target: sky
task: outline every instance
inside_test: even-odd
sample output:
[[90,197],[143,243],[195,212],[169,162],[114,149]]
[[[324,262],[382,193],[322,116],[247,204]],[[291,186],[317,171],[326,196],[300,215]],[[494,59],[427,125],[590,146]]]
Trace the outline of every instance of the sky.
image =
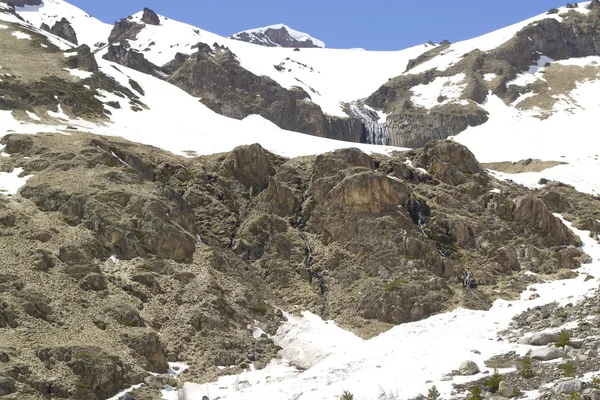
[[274,0],[125,0],[67,0],[102,21],[111,23],[135,13],[147,7],[164,16],[194,25],[225,37],[246,29],[282,23],[324,41],[329,48],[364,48],[370,50],[398,50],[429,41],[439,42],[445,39],[455,42],[475,37],[545,12],[551,8],[564,5],[565,1],[547,0],[431,0],[425,1],[409,0],[308,0],[296,1]]

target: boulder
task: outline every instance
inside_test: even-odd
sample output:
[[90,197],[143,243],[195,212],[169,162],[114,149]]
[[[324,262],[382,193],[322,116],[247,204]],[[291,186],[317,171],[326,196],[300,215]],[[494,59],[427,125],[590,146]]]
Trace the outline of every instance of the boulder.
[[514,396],[515,391],[515,387],[509,384],[504,381],[499,382],[498,393],[506,398],[510,398]]
[[476,374],[480,372],[480,370],[478,366],[475,362],[471,361],[465,361],[460,365],[459,370],[460,375],[467,376],[475,375]]
[[559,339],[559,334],[557,333],[551,333],[539,332],[541,333],[536,333],[531,336],[531,340],[530,343],[531,345],[540,346],[545,346],[551,343],[556,343]]
[[5,396],[16,392],[15,382],[12,378],[0,376],[0,396]]
[[561,379],[556,385],[554,389],[555,393],[560,396],[561,394],[569,396],[570,394],[574,392],[578,393],[582,391],[583,386],[581,381],[577,379],[565,378],[567,379]]
[[118,322],[126,326],[133,327],[143,327],[146,325],[136,309],[128,305],[122,304],[113,307],[109,310],[113,315]]
[[547,347],[543,348],[534,350],[531,354],[531,358],[536,360],[547,361],[554,360],[560,358],[564,355],[562,350],[554,347]]

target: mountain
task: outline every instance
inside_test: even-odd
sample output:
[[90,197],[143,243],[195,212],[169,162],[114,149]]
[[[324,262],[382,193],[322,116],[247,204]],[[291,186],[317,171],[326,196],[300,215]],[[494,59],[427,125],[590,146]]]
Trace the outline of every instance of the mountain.
[[257,28],[243,31],[230,36],[229,38],[268,47],[305,48],[325,48],[325,43],[305,33],[294,30],[283,24],[277,24],[261,28]]
[[[457,43],[425,44],[392,53],[349,49],[270,47],[222,37],[145,9],[110,26],[62,0],[45,0],[37,5],[0,6],[0,383],[1,398],[146,399],[214,398],[335,399],[347,391],[357,398],[421,398],[434,384],[445,398],[464,398],[474,385],[487,386],[495,368],[501,376],[495,397],[558,398],[573,393],[593,400],[600,332],[597,322],[600,217],[598,139],[595,130],[598,84],[597,26],[600,21],[600,2],[571,4],[478,38]],[[561,379],[560,365],[575,367],[579,378]],[[521,374],[529,350],[533,379]],[[564,328],[571,345],[554,347]]]

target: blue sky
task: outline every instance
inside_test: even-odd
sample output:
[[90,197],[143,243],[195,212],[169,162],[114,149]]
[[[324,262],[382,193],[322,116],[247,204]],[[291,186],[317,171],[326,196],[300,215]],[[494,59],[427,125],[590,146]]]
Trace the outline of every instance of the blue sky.
[[225,36],[246,29],[280,23],[284,23],[297,30],[304,31],[325,42],[330,48],[363,48],[373,50],[397,50],[432,40],[436,42],[447,39],[453,42],[474,37],[544,12],[553,7],[564,5],[565,1],[545,0],[420,0],[370,0],[365,1],[351,0],[203,0],[67,0],[103,21],[110,23],[139,11],[146,6],[165,16],[195,25],[203,29]]

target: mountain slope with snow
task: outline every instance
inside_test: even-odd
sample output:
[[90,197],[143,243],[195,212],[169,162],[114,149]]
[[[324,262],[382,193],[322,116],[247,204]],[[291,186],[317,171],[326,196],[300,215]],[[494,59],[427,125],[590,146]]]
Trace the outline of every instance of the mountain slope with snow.
[[42,4],[38,6],[31,6],[17,7],[16,12],[38,29],[43,23],[51,27],[63,18],[66,18],[76,31],[79,40],[79,44],[86,44],[93,49],[106,42],[112,26],[97,19],[63,0],[43,0]]
[[324,42],[313,37],[306,33],[294,30],[283,24],[277,24],[261,28],[257,28],[243,31],[229,37],[233,39],[269,47],[316,48],[324,48],[326,47]]

